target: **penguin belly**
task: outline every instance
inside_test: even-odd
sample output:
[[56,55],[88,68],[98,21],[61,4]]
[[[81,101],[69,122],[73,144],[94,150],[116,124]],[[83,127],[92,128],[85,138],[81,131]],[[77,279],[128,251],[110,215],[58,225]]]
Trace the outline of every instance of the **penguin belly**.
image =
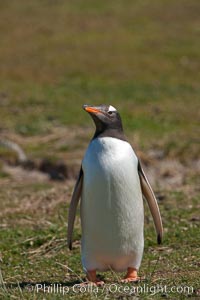
[[130,144],[124,141],[110,137],[101,137],[91,141],[83,159],[82,166],[84,175],[81,199],[82,253],[82,263],[85,271],[94,270],[105,271],[111,269],[117,271],[123,271],[130,267],[139,269],[143,253],[144,242],[143,233],[144,219],[142,194],[138,172],[138,160]]

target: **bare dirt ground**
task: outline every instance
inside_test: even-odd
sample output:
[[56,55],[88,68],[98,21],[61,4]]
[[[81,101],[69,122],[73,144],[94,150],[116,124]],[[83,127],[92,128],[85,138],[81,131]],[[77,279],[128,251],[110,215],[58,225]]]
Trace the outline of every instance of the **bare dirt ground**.
[[[33,184],[43,184],[52,185],[52,189],[48,190],[49,196],[53,200],[42,204],[47,210],[58,202],[64,202],[70,199],[70,193],[67,197],[63,194],[72,189],[75,180],[78,173],[83,155],[92,134],[92,129],[73,128],[70,130],[61,127],[55,129],[51,134],[43,136],[25,137],[15,134],[9,134],[9,140],[14,141],[24,149],[30,149],[30,145],[40,145],[41,148],[45,146],[41,153],[56,158],[55,161],[61,161],[65,168],[64,177],[58,178],[52,178],[50,171],[41,169],[41,164],[49,163],[45,157],[39,157],[36,151],[29,151],[26,158],[32,162],[31,168],[19,163],[16,152],[12,151],[12,155],[1,157],[2,171],[7,175],[0,180],[1,191],[7,190],[7,196],[11,198],[16,197],[14,187],[23,185],[30,186]],[[200,173],[200,160],[195,158],[183,162],[181,157],[170,157],[165,155],[164,150],[158,149],[148,149],[145,153],[138,150],[138,145],[136,145],[136,151],[143,165],[145,171],[149,179],[157,194],[158,199],[162,201],[165,197],[164,191],[171,191],[182,192],[189,199],[196,196],[200,191],[200,187],[198,180]],[[27,201],[26,197],[21,197],[20,204],[16,211],[28,211],[29,209],[36,210],[41,206],[43,195],[39,191],[27,197],[30,199]],[[58,172],[56,162],[51,162],[51,172]],[[8,134],[3,134],[1,139],[8,139]],[[1,210],[1,215],[6,213],[9,209]],[[31,201],[31,198],[36,198],[36,201]],[[44,151],[49,147],[47,153]],[[16,208],[10,208],[15,211]]]

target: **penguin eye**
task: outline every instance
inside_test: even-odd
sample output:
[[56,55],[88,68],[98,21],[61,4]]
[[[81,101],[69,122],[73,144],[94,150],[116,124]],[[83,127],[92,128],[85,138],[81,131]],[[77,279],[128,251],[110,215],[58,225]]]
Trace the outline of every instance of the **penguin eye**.
[[112,111],[108,111],[108,114],[111,115],[112,115],[113,112]]

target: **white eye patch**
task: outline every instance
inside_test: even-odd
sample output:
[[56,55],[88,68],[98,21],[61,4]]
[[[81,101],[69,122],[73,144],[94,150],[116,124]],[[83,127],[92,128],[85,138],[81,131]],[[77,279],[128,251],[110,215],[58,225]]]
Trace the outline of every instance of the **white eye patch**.
[[114,107],[110,105],[108,111],[109,112],[113,111],[117,111]]

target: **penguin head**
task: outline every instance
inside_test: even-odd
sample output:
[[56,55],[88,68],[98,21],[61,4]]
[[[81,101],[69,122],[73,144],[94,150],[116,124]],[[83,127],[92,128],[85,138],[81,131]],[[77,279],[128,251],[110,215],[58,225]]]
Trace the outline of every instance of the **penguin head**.
[[94,121],[96,127],[96,131],[94,137],[94,138],[100,136],[110,136],[117,137],[121,139],[125,139],[126,138],[122,138],[123,132],[123,130],[121,118],[117,110],[113,106],[109,105],[102,104],[98,106],[87,105],[83,105],[83,109],[89,113]]

